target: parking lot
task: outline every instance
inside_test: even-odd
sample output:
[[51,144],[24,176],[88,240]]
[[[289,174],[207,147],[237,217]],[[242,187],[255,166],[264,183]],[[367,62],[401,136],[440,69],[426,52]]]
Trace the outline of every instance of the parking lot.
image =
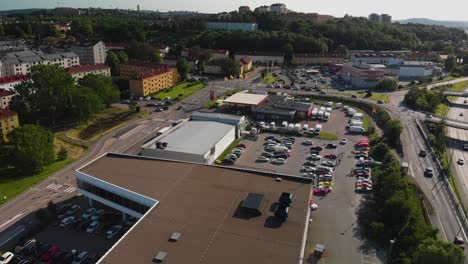
[[[318,207],[311,215],[308,233],[308,241],[306,249],[306,263],[381,263],[376,254],[376,250],[362,239],[359,232],[356,212],[363,196],[355,192],[356,178],[353,172],[357,162],[355,158],[355,144],[365,137],[361,135],[349,134],[344,127],[349,120],[342,109],[335,109],[329,122],[323,123],[323,131],[337,135],[339,140],[327,140],[304,137],[294,137],[295,141],[290,150],[290,155],[284,164],[275,164],[270,161],[266,162],[256,160],[265,150],[266,139],[272,137],[280,142],[288,142],[288,136],[269,133],[260,133],[257,140],[247,138],[240,143],[246,146],[242,154],[233,166],[299,176],[303,175],[301,169],[312,146],[303,144],[307,140],[312,141],[313,145],[324,148],[319,154],[322,158],[317,164],[327,160],[325,156],[332,154],[336,156],[337,165],[334,169],[332,184],[324,187],[332,186],[328,194],[314,196],[314,202]],[[326,252],[320,260],[311,257],[317,243],[326,245]],[[310,127],[314,127],[317,121],[304,121],[300,123],[308,123]],[[343,136],[349,141],[345,144],[339,144]],[[335,144],[337,148],[326,148],[326,144]]]
[[[123,222],[121,214],[103,205],[93,202],[93,207],[90,207],[87,200],[83,197],[76,197],[63,203],[55,205],[55,209],[46,209],[51,216],[50,220],[37,233],[25,238],[14,247],[8,250],[14,254],[14,258],[12,263],[57,263],[64,264],[71,263],[82,257],[80,263],[96,263],[99,258],[113,246],[116,242],[137,220],[133,218],[127,218],[127,221]],[[50,212],[55,210],[55,214]]]

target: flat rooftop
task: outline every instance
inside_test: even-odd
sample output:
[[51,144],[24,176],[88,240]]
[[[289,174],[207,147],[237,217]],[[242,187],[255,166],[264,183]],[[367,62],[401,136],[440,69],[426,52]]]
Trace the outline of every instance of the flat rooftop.
[[246,106],[253,106],[255,107],[259,105],[263,102],[268,98],[268,95],[259,94],[243,93],[237,93],[224,100],[223,104],[228,104]]
[[[271,264],[298,263],[300,254],[311,192],[311,180],[307,179],[283,176],[281,182],[274,181],[278,175],[227,168],[114,154],[108,154],[78,170],[88,175],[154,199],[159,201],[130,232],[125,235],[103,258],[100,263],[150,263],[160,250],[168,253],[163,263],[179,264],[196,263],[217,264],[260,263]],[[291,192],[293,197],[287,221],[281,225],[275,220],[272,208],[278,200],[282,192]],[[256,216],[249,215],[239,208],[248,192],[253,192],[264,195],[263,202],[259,209],[262,215]],[[183,234],[177,242],[167,241],[174,231]]]
[[187,153],[198,154],[205,154],[212,149],[214,145],[222,139],[230,131],[235,128],[235,125],[226,124],[217,122],[205,121],[189,121],[184,123],[166,135],[158,138],[143,146],[143,148],[156,148],[155,142],[163,142],[167,143],[166,151],[170,151]]

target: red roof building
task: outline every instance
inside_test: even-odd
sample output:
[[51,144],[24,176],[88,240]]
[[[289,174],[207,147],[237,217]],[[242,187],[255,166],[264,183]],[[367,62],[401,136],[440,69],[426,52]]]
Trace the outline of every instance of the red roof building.
[[90,74],[101,75],[110,77],[111,75],[110,67],[106,65],[102,64],[91,64],[89,65],[83,65],[71,67],[66,69],[66,71],[72,75],[77,80],[82,78]]
[[15,85],[16,85],[27,79],[27,76],[23,75],[15,75],[13,76],[9,76],[1,77],[0,80],[0,89],[13,90]]

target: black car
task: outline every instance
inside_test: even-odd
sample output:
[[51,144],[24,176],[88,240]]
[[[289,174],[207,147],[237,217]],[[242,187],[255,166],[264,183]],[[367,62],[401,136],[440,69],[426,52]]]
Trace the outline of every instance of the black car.
[[175,109],[177,110],[181,110],[182,108],[182,106],[179,106]]
[[351,98],[358,98],[358,96],[354,95],[352,95]]
[[65,251],[60,251],[56,253],[52,256],[52,263],[62,263],[63,258],[67,255],[67,252]]
[[383,104],[385,103],[381,100],[378,100],[377,103],[379,104]]
[[427,152],[425,150],[421,150],[419,154],[419,156],[425,158],[427,156]]
[[155,108],[154,112],[163,112],[164,110],[164,109],[160,107],[156,107],[158,108]]
[[236,161],[232,159],[228,158],[225,158],[223,161],[224,163],[229,164],[234,164]]
[[326,145],[326,148],[329,149],[336,149],[337,147],[337,145],[335,144],[330,143]]
[[288,159],[288,156],[285,154],[275,154],[274,157],[276,159],[281,158]]

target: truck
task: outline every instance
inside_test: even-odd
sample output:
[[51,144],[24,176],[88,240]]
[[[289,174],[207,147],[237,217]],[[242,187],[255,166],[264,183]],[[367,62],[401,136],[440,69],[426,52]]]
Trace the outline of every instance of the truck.
[[324,121],[328,121],[329,120],[331,116],[331,112],[325,112],[323,119]]
[[402,161],[401,164],[401,174],[403,175],[407,175],[407,174],[409,170],[409,163],[405,161]]
[[349,128],[349,132],[352,133],[358,133],[356,134],[364,133],[365,131],[363,127],[359,126],[350,126]]
[[319,111],[318,108],[314,108],[312,112],[312,119],[317,119],[318,111]]
[[314,133],[318,135],[321,133],[322,128],[322,124],[318,124],[315,126]]
[[326,111],[320,110],[317,115],[317,119],[321,119],[319,120],[323,119],[325,112]]

